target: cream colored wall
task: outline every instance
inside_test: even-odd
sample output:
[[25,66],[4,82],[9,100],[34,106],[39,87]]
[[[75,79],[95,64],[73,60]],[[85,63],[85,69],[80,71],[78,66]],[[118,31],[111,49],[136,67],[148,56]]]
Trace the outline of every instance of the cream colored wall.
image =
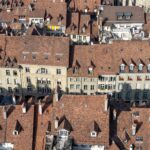
[[[70,93],[81,93],[81,91],[86,94],[90,95],[92,94],[96,94],[97,90],[97,78],[80,77],[68,77],[67,81],[68,91]],[[70,89],[70,85],[73,84],[75,88],[74,89]],[[76,89],[77,84],[78,85],[80,85],[80,89]],[[84,85],[87,85],[87,90],[84,90]],[[91,85],[95,86],[94,87],[94,90],[91,90]],[[79,81],[77,81],[77,78],[79,78]]]
[[[20,73],[18,68],[15,69],[11,68],[0,68],[0,87],[6,89],[7,91],[8,87],[12,87],[12,89],[13,89],[18,86],[14,84],[14,79],[16,78],[17,80],[18,78],[19,89],[22,85],[23,92],[25,97],[26,94],[27,95],[32,94],[36,96],[38,95],[37,92],[37,78],[43,78],[48,79],[52,82],[51,83],[49,86],[52,90],[57,87],[57,81],[60,80],[61,82],[60,88],[61,86],[61,88],[65,93],[66,89],[67,70],[66,67],[54,66],[35,65],[27,65],[21,64],[21,65],[23,68],[21,72],[22,73]],[[26,90],[24,89],[27,89],[27,85],[28,85],[26,77],[30,77],[33,87],[33,91],[30,93]],[[40,74],[36,73],[39,68],[46,68],[48,70],[48,74]],[[56,69],[61,69],[61,75],[57,75],[56,73]],[[26,73],[25,68],[25,67],[29,67],[30,69],[30,73]],[[10,76],[6,76],[6,70],[10,70]],[[13,76],[13,70],[17,70],[17,76]],[[7,79],[8,77],[11,81],[11,84],[7,84]],[[4,94],[6,95],[7,93],[5,90]],[[21,92],[20,93],[21,95]]]
[[[105,78],[107,78],[107,80],[102,81],[98,79],[98,92],[101,93],[113,93],[114,92],[116,88],[115,89],[116,85],[116,80],[112,81],[109,79],[112,77],[116,79],[116,75],[101,75]],[[111,85],[112,85],[112,89],[106,89],[102,90],[99,88],[99,84],[100,86],[101,84],[108,85],[106,86]]]
[[[6,95],[7,93],[8,87],[12,87],[12,89],[17,88],[19,88],[17,84],[14,83],[14,79],[17,79],[18,83],[20,83],[20,77],[18,69],[12,68],[0,68],[0,89],[1,87],[3,89],[3,93],[1,93]],[[6,74],[6,70],[10,70],[10,76],[7,76]],[[17,71],[17,76],[14,76],[13,73],[14,70]],[[10,84],[7,84],[7,78],[9,78]]]
[[[63,91],[66,91],[66,78],[67,74],[66,67],[55,66],[51,66],[37,65],[22,65],[23,68],[22,73],[22,84],[23,88],[26,88],[27,86],[26,78],[29,76],[31,78],[32,84],[35,88],[37,84],[37,78],[41,78],[41,79],[43,78],[50,79],[51,83],[50,87],[53,89],[57,87],[57,81],[60,80],[61,80],[61,87]],[[40,74],[36,73],[39,68],[46,68],[48,70],[48,74]],[[57,75],[56,73],[56,69],[61,69],[61,75]],[[25,67],[29,67],[30,69],[30,73],[26,73],[25,68]]]

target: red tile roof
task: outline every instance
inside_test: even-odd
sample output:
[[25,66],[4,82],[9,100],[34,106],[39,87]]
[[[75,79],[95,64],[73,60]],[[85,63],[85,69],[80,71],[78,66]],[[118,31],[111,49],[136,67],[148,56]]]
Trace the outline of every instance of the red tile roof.
[[[48,125],[48,121],[50,121],[51,125],[51,134],[57,134],[57,129],[54,128],[54,123],[56,118],[60,119],[59,120],[59,130],[61,126],[62,128],[62,122],[60,125],[60,120],[64,121],[63,118],[64,118],[69,122],[71,131],[71,135],[74,139],[75,143],[82,144],[96,144],[108,146],[109,144],[109,108],[108,111],[104,111],[104,104],[107,97],[106,95],[100,96],[87,96],[63,95],[59,102],[53,102],[53,106],[51,105],[47,107],[42,115],[38,115],[37,135],[36,146],[36,150],[41,150],[42,145],[44,145],[45,135]],[[99,129],[98,136],[94,138],[90,137],[91,127],[91,126],[93,122],[97,122],[96,123]]]
[[[133,144],[136,150],[137,149],[140,147],[145,150],[148,150],[150,147],[150,139],[148,131],[150,130],[150,109],[148,108],[131,108],[131,110],[129,111],[119,111],[117,119],[117,135],[120,139],[125,147],[125,148],[129,149],[131,143],[132,144]],[[137,127],[136,128],[136,133],[133,137],[132,132],[132,125],[135,123]],[[139,139],[140,137],[141,141],[137,139]],[[143,138],[143,142],[142,140]]]
[[[132,60],[136,63],[135,67],[134,72],[138,72],[138,68],[139,60],[140,58],[144,63],[143,72],[147,72],[147,66],[150,62],[150,57],[149,52],[150,46],[149,41],[117,41],[110,44],[105,44],[101,45],[97,44],[93,45],[81,45],[75,46],[73,54],[72,66],[68,71],[68,76],[97,76],[103,74],[116,74],[121,71],[120,70],[120,65],[125,62],[125,72],[129,72],[129,67],[130,63]],[[95,67],[93,69],[93,75],[88,75],[88,69],[90,65],[91,61],[92,61]],[[73,73],[73,70],[76,65],[77,61],[79,65],[77,73]]]
[[95,8],[99,6],[101,4],[101,0],[85,0],[87,1],[83,0],[71,0],[70,5],[69,4],[70,9],[82,11],[84,11],[85,7],[86,9],[87,7],[88,11],[93,12]]
[[[5,65],[11,61],[15,59],[16,63],[21,64],[28,64],[35,65],[33,64],[42,65],[62,66],[63,66],[67,67],[69,63],[69,39],[64,37],[56,37],[36,36],[30,36],[14,37],[0,36],[0,46],[2,47],[3,51],[1,51],[1,55],[2,59],[0,60],[1,64],[1,65]],[[45,60],[45,56],[49,58]],[[32,57],[36,57],[35,59]],[[5,53],[6,51],[6,55]]]
[[[15,106],[6,106],[8,107],[7,116],[8,116],[6,121],[3,117],[3,109],[1,105],[0,108],[0,128],[1,126],[0,133],[0,143],[4,143],[5,142],[10,143],[14,145],[14,149],[17,150],[32,150],[33,138],[33,133],[34,115],[34,106],[31,106],[27,112],[28,113],[23,114],[22,111],[21,105],[17,105]],[[15,130],[16,124],[18,122],[19,122],[21,129],[18,135],[13,135],[13,131]]]

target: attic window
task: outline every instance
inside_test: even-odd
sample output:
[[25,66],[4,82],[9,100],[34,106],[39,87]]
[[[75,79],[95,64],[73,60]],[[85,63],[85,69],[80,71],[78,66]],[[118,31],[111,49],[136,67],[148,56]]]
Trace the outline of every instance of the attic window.
[[125,64],[121,64],[120,67],[120,71],[124,71],[125,69]]
[[148,71],[150,71],[150,64],[148,64],[148,68],[147,66]]
[[93,69],[94,68],[90,67],[88,69],[88,74],[93,74]]
[[44,59],[47,60],[48,60],[48,55],[46,54],[44,54]]
[[18,131],[14,130],[13,133],[13,135],[18,135]]
[[97,136],[97,132],[96,131],[92,131],[91,133],[91,137],[96,137]]
[[123,13],[121,12],[117,12],[116,15],[118,20],[122,20],[123,18]]
[[136,142],[143,142],[143,137],[136,137]]
[[132,13],[130,12],[125,12],[124,15],[126,20],[132,19],[131,18]]
[[135,70],[134,69],[134,64],[130,64],[129,69],[131,71]]
[[143,64],[139,64],[138,69],[140,71],[142,71],[143,67]]
[[35,60],[36,58],[36,54],[32,54],[32,59]]

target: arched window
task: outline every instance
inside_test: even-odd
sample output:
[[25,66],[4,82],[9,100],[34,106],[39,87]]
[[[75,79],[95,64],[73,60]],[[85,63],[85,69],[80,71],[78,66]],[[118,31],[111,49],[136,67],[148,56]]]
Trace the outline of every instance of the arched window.
[[135,70],[134,69],[134,64],[130,64],[129,69],[131,71]]
[[120,66],[120,70],[123,71],[125,70],[125,64],[121,64]]
[[139,64],[138,69],[140,71],[142,71],[143,67],[143,64]]
[[39,68],[37,71],[38,74],[48,74],[48,70],[45,68]]

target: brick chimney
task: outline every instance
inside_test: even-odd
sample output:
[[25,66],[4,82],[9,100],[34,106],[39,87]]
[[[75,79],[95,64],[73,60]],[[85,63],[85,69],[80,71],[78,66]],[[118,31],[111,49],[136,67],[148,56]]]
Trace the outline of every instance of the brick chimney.
[[136,123],[133,123],[132,126],[132,135],[133,137],[136,133],[137,126]]
[[16,98],[13,94],[12,98],[14,106],[15,104],[16,106]]
[[3,106],[3,118],[6,119],[7,119],[7,113],[6,106]]
[[59,120],[56,116],[55,122],[54,126],[55,124],[55,129],[59,128],[58,127]]
[[54,89],[53,97],[53,101],[57,102],[58,100],[58,94],[57,89],[58,88]]
[[26,113],[26,106],[25,102],[23,102],[22,107],[22,113]]
[[104,111],[107,111],[108,109],[108,99],[106,95],[104,103]]
[[38,110],[39,114],[42,115],[42,105],[40,100],[39,99]]
[[114,108],[113,113],[113,120],[116,120],[117,114],[117,112]]

